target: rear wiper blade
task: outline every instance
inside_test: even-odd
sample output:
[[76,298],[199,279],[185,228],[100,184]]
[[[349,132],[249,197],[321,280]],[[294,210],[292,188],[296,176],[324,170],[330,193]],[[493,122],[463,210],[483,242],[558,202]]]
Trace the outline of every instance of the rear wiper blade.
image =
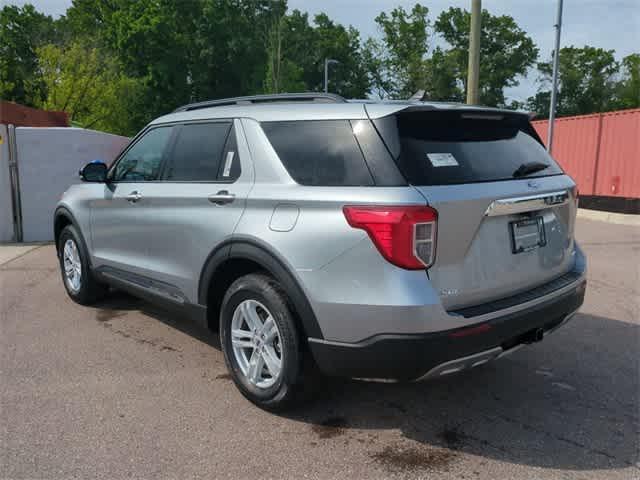
[[551,165],[545,163],[539,162],[529,162],[521,164],[513,173],[512,176],[516,178],[528,175],[545,169]]

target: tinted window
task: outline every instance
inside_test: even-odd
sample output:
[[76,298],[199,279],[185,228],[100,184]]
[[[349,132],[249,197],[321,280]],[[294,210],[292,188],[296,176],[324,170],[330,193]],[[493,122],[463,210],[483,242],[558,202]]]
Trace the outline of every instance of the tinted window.
[[175,181],[216,181],[227,136],[231,127],[229,122],[224,123],[208,123],[183,125],[179,127],[176,140],[164,176],[164,180]]
[[294,180],[303,185],[326,186],[365,186],[372,185],[373,181],[355,137],[349,120],[332,120],[330,121],[308,121],[266,122],[261,125],[268,138],[285,167]]
[[410,183],[417,185],[441,185],[514,179],[514,172],[523,164],[543,163],[549,167],[526,176],[526,178],[559,174],[563,172],[547,153],[527,119],[521,115],[499,115],[450,112],[412,112],[397,115],[400,152],[396,162]]
[[141,137],[124,155],[120,160],[115,167],[112,177],[115,181],[136,181],[134,182],[156,180],[158,176],[162,161],[173,127],[161,127],[150,130]]

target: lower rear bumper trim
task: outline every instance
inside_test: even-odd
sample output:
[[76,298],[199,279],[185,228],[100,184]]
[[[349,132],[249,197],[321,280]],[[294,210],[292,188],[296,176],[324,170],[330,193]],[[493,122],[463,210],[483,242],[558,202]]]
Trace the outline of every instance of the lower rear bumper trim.
[[586,281],[582,281],[570,291],[522,311],[502,316],[485,322],[489,328],[479,329],[477,335],[455,335],[457,329],[427,334],[385,334],[376,336],[359,343],[342,343],[310,338],[309,345],[315,360],[321,370],[328,375],[354,377],[410,380],[432,378],[472,368],[512,352],[526,344],[535,342],[560,327],[573,316],[584,300]]

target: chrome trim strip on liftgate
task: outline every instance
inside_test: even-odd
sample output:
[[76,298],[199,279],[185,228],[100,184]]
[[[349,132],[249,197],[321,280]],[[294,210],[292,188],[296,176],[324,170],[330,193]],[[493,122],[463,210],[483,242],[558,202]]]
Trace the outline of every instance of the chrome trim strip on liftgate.
[[566,190],[527,196],[495,200],[488,207],[485,212],[485,216],[494,216],[507,215],[539,210],[565,205],[569,199],[569,192]]

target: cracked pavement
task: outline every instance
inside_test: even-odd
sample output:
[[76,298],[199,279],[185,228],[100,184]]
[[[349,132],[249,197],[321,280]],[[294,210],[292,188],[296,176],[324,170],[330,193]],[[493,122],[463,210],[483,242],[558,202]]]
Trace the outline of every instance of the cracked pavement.
[[589,283],[585,305],[572,321],[545,340],[477,370],[422,384],[395,384],[336,379],[316,403],[290,414],[277,416],[255,408],[240,395],[228,377],[216,335],[132,297],[117,292],[97,308],[81,307],[68,300],[59,277],[53,246],[37,247],[17,259],[0,264],[0,479],[132,478],[350,478],[354,479],[411,478],[492,479],[640,479],[640,228],[579,219],[576,234],[589,259]]

